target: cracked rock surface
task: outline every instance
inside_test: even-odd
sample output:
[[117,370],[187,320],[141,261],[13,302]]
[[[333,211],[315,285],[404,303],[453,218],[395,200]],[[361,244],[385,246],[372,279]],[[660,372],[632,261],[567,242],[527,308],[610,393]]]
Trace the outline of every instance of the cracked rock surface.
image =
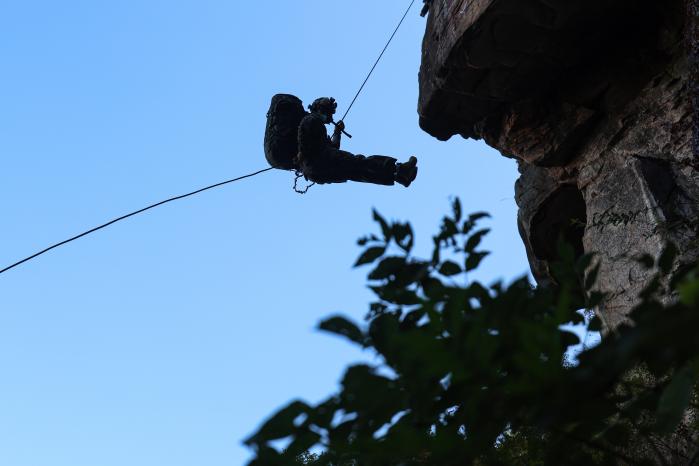
[[697,229],[699,216],[699,162],[692,150],[692,117],[690,68],[685,37],[686,7],[684,0],[433,0],[423,43],[419,104],[420,126],[442,141],[456,135],[480,139],[518,162],[520,177],[515,186],[520,231],[534,276],[542,284],[550,283],[549,262],[556,259],[555,241],[562,236],[573,244],[578,254],[595,252],[601,267],[597,287],[609,295],[599,310],[608,329],[622,321],[652,275],[634,259],[643,254],[659,255],[667,241],[673,241],[681,251],[675,265],[677,269],[698,259]]

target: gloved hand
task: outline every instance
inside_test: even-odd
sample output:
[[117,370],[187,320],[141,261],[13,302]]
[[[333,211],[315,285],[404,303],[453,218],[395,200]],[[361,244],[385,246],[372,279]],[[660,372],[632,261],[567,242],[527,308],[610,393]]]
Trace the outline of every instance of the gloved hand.
[[346,132],[345,130],[345,126],[344,122],[341,120],[338,122],[332,122],[333,125],[335,125],[335,129],[333,133],[333,136],[343,134],[347,136],[348,138],[352,138],[352,135]]

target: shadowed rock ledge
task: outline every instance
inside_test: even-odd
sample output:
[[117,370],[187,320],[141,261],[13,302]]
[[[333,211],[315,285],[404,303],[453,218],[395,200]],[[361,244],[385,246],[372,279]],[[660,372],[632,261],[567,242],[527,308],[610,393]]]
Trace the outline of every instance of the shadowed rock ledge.
[[550,282],[548,263],[556,257],[555,242],[561,234],[574,244],[577,253],[595,252],[601,265],[598,287],[609,295],[599,310],[608,328],[617,325],[628,312],[651,275],[634,258],[646,252],[657,257],[668,239],[680,248],[676,269],[698,258],[697,229],[699,214],[699,163],[692,149],[692,113],[686,29],[687,5],[681,0],[434,0],[431,5],[423,46],[420,85],[419,111],[421,128],[443,141],[455,135],[483,140],[506,156],[516,159],[521,174],[515,188],[519,211],[517,220],[534,276],[541,284]]

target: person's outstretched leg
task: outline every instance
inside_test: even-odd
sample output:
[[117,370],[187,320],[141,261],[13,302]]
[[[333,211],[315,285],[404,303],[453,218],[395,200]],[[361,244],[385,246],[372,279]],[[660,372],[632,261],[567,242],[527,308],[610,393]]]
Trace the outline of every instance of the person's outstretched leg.
[[338,150],[333,158],[336,162],[339,169],[346,174],[348,180],[369,183],[384,185],[393,185],[395,181],[397,159],[392,157],[376,155],[366,157],[362,155],[354,155],[344,151]]
[[416,160],[413,156],[409,161],[403,164],[398,163],[395,158],[386,156],[376,155],[366,157],[362,155],[355,155],[348,152],[336,149],[331,149],[324,156],[316,159],[306,174],[310,180],[320,183],[337,183],[349,181],[362,182],[383,185],[393,185],[396,181],[407,187],[414,179],[417,173]]

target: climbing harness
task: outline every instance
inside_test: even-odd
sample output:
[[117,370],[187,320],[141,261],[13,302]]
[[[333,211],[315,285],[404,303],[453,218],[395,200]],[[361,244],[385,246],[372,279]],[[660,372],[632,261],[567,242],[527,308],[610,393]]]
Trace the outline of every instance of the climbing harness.
[[[416,0],[412,0],[395,28],[389,38],[358,90],[354,96],[351,102],[340,121],[344,121],[347,116],[379,63],[404,21]],[[294,191],[300,194],[304,194],[316,183],[312,183],[303,190],[297,189],[297,182],[302,175],[297,169],[296,173],[296,177],[294,181]],[[342,133],[351,138],[353,137],[343,130]],[[337,123],[333,122],[336,127]]]
[[[273,169],[275,167],[268,167],[268,168],[235,178],[204,187],[188,193],[170,198],[156,203],[111,220],[103,224],[81,233],[65,240],[52,245],[38,252],[16,262],[0,270],[0,274],[8,271],[20,265],[59,247],[126,219],[144,212],[167,203],[186,198],[217,187],[255,176]],[[348,108],[340,121],[342,121],[346,118],[387,49],[407,16],[415,1],[416,0],[412,0],[366,77],[351,102]],[[304,194],[317,183],[313,182],[303,189],[298,188],[298,181],[303,175],[300,171],[296,170],[294,184],[294,191],[300,194]],[[343,131],[351,139],[351,135]]]

